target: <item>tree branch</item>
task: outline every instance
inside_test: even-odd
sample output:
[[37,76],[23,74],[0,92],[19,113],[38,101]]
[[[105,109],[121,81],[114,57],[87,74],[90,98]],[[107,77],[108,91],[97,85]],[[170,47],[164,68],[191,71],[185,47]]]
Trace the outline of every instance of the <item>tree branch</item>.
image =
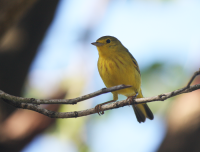
[[[73,99],[63,99],[59,100],[59,99],[52,100],[48,100],[29,98],[25,98],[13,96],[6,93],[0,90],[0,98],[7,103],[13,106],[18,108],[27,109],[35,111],[52,118],[74,118],[78,117],[85,116],[96,113],[94,108],[89,109],[80,111],[66,112],[56,112],[52,111],[42,108],[36,104],[76,104],[76,103],[105,93],[114,91],[130,87],[130,86],[121,85],[109,88],[104,88],[100,90],[90,94],[80,97]],[[195,72],[194,74],[188,83],[186,87],[167,93],[162,94],[157,96],[146,98],[140,98],[133,100],[130,99],[118,101],[110,104],[104,105],[102,106],[102,110],[106,111],[107,110],[113,109],[129,105],[156,101],[163,101],[169,98],[179,95],[179,94],[191,92],[195,90],[200,89],[200,84],[198,84],[191,86],[192,81],[194,80],[196,76],[200,75],[200,68],[199,71]]]
[[110,88],[102,88],[102,89],[92,93],[79,97],[72,99],[49,99],[51,100],[46,99],[42,99],[28,98],[17,97],[12,95],[7,94],[0,90],[0,98],[4,99],[5,100],[13,101],[21,103],[26,103],[37,104],[76,104],[81,101],[86,100],[93,97],[106,93],[111,92],[122,89],[131,87],[132,86],[127,86],[122,84],[122,85],[115,86]]

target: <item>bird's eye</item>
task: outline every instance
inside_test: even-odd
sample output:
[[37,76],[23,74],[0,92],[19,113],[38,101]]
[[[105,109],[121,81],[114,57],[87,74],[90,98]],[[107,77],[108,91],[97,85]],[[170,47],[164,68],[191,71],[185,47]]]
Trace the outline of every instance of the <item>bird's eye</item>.
[[110,39],[107,39],[106,42],[109,43],[110,43]]

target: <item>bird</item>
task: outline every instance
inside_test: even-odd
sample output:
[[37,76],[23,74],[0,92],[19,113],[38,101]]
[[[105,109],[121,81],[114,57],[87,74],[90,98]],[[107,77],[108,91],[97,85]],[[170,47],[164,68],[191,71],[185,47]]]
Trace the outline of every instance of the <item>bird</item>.
[[[140,71],[139,66],[136,60],[126,47],[124,47],[122,43],[116,38],[112,36],[103,36],[96,40],[96,42],[90,43],[93,45],[97,47],[98,52],[99,56],[97,65],[100,76],[102,79],[104,83],[107,88],[123,84],[126,85],[131,85],[132,87],[115,91],[112,92],[113,96],[113,100],[99,104],[95,106],[95,110],[99,115],[104,114],[104,111],[103,111],[101,106],[118,100],[118,95],[120,94],[126,96],[128,100],[128,98],[143,98],[143,96],[141,88],[141,75]],[[152,112],[146,103],[142,103],[140,104],[132,104],[133,109],[135,113],[138,123],[145,122],[146,118],[153,120],[154,116]]]

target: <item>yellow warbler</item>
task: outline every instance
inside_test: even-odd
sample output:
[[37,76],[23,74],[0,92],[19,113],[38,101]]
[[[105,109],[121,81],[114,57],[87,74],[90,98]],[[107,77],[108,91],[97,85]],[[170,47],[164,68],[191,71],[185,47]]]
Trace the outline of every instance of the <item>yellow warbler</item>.
[[[129,85],[133,86],[132,87],[112,92],[113,96],[113,100],[100,104],[95,107],[96,113],[97,111],[99,115],[104,113],[101,107],[103,105],[118,100],[118,94],[121,94],[127,96],[128,98],[131,97],[138,96],[135,98],[143,98],[142,92],[141,89],[141,76],[138,64],[134,57],[131,54],[122,44],[117,38],[110,36],[103,36],[93,43],[90,43],[97,47],[99,55],[98,64],[98,70],[101,77],[106,87],[111,87],[116,86],[122,84]],[[142,104],[132,105],[133,108],[137,119],[139,123],[141,122],[145,122],[146,118],[148,118],[152,120],[154,117],[151,111],[147,105],[147,104],[143,103]]]

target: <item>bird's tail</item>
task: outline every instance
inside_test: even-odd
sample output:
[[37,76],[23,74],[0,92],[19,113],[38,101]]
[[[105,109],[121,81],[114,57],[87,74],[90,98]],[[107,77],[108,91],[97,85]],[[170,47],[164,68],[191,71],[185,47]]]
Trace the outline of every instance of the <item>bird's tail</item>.
[[[133,108],[138,122],[141,123],[141,122],[145,122],[146,118],[150,118],[148,119],[153,120],[154,118],[153,114],[150,109],[146,103],[141,103],[143,104],[132,105]],[[143,98],[143,96],[141,90],[140,91],[137,97],[138,98]]]

